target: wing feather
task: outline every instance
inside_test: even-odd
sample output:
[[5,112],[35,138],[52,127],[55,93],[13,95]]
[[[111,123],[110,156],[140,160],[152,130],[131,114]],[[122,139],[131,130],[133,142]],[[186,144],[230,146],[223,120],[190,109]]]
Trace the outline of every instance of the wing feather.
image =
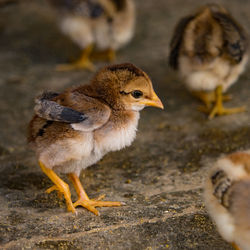
[[246,53],[248,44],[247,43],[247,38],[245,33],[242,27],[228,14],[220,12],[212,12],[213,17],[214,17],[221,26],[222,27],[224,43],[224,47],[227,53],[232,59],[233,60],[238,63],[242,60],[244,54]]
[[100,127],[108,121],[111,112],[109,107],[96,99],[79,93],[69,93],[67,96],[67,106],[59,103],[65,98],[65,96],[50,92],[47,92],[36,98],[36,104],[34,108],[35,113],[40,117],[47,120],[53,121],[57,121],[65,123],[70,123],[72,127],[76,130],[85,131],[91,131]]
[[179,52],[181,45],[183,41],[184,31],[189,22],[195,17],[193,16],[188,16],[183,18],[182,18],[177,25],[174,31],[174,33],[170,43],[170,51],[169,60],[169,64],[174,70],[178,69],[178,64]]

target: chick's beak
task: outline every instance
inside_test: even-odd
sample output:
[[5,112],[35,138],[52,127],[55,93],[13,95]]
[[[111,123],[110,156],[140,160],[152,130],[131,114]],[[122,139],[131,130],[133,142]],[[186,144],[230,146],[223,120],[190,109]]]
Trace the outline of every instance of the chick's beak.
[[163,109],[164,109],[164,107],[161,101],[154,91],[153,90],[153,94],[151,98],[149,99],[150,98],[142,100],[138,103],[148,106],[150,106],[157,107]]

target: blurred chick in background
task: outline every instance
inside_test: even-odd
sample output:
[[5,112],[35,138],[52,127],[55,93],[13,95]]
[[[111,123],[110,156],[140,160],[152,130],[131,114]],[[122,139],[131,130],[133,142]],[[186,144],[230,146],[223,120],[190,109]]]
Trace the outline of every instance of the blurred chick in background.
[[248,151],[238,152],[221,158],[214,164],[210,174],[205,183],[204,197],[206,206],[210,215],[216,224],[219,232],[225,240],[233,244],[235,249],[250,250],[250,150]]
[[216,4],[209,4],[199,9],[196,13],[185,17],[180,20],[175,29],[170,45],[169,63],[172,68],[179,71],[187,87],[191,92],[194,95],[204,102],[205,106],[200,108],[201,111],[209,114],[209,118],[213,118],[216,115],[222,115],[242,112],[246,109],[243,107],[227,109],[223,107],[223,102],[232,98],[223,94],[238,78],[240,74],[244,71],[248,58],[247,53],[247,40],[246,35],[243,29],[223,7]]
[[59,16],[59,25],[62,32],[70,37],[82,50],[82,54],[78,60],[70,64],[66,64],[58,65],[57,70],[62,71],[78,69],[87,69],[92,71],[95,68],[91,60],[106,60],[113,61],[115,58],[115,51],[128,43],[133,37],[135,25],[135,8],[133,0],[48,0],[54,8],[58,10]]

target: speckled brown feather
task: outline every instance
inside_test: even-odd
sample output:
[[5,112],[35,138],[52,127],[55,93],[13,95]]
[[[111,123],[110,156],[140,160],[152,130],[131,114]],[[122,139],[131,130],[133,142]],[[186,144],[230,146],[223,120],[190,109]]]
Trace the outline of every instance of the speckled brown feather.
[[29,125],[29,129],[28,142],[35,142],[39,144],[43,143],[48,144],[54,143],[55,141],[60,140],[65,138],[69,138],[77,136],[78,132],[72,129],[69,124],[58,122],[52,121],[48,121],[35,115],[31,121]]

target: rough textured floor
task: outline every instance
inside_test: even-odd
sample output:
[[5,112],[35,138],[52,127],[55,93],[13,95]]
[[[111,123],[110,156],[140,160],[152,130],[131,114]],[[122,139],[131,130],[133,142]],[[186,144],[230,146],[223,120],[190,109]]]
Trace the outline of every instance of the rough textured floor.
[[[79,49],[58,31],[53,12],[43,0],[36,0],[29,3],[13,4],[1,9],[0,14],[0,132],[0,249],[147,249],[231,249],[230,245],[223,241],[208,217],[202,199],[202,181],[208,170],[207,164],[223,153],[227,153],[240,149],[250,148],[250,120],[249,113],[245,113],[217,118],[210,121],[201,113],[197,111],[198,101],[188,94],[174,72],[167,65],[168,44],[176,20],[197,6],[202,1],[180,0],[157,0],[137,1],[138,18],[135,38],[128,46],[119,52],[117,62],[132,62],[147,72],[151,77],[157,92],[165,105],[165,111],[149,108],[142,112],[137,137],[131,147],[121,151],[108,154],[99,163],[82,172],[81,179],[90,197],[95,197],[106,193],[106,199],[122,201],[128,205],[120,208],[100,208],[101,217],[95,216],[86,210],[79,207],[77,216],[66,212],[64,201],[59,200],[54,192],[50,195],[43,193],[51,184],[49,180],[38,167],[34,153],[26,146],[26,127],[32,115],[34,97],[46,89],[59,91],[71,85],[87,82],[93,74],[87,72],[55,72],[55,65],[79,54]],[[234,98],[226,106],[240,106],[244,104],[250,111],[250,96],[249,87],[250,73],[249,67],[229,92]],[[243,25],[250,27],[250,18],[249,13],[250,1],[225,0],[220,2],[230,9]],[[98,67],[105,65],[99,62]]]

